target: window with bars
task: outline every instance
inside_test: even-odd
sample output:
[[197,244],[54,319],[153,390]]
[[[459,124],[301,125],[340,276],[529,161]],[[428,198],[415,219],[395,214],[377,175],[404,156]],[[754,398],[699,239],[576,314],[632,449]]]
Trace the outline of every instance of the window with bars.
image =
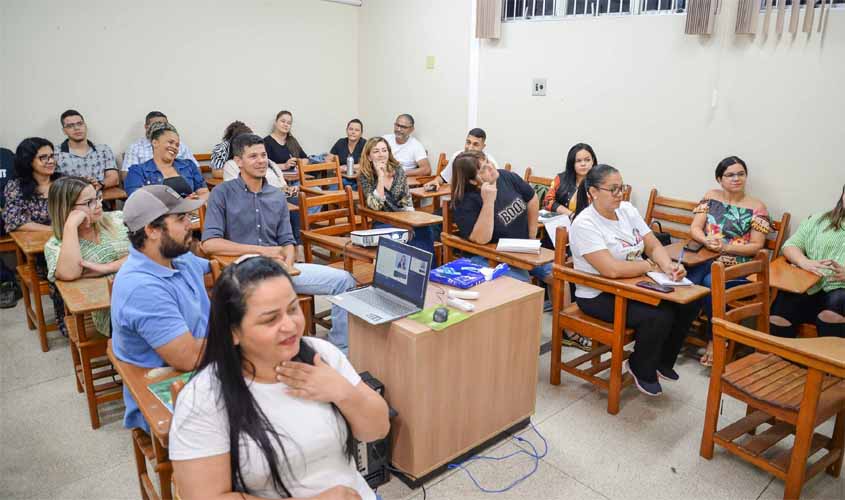
[[615,15],[634,15],[676,13],[685,13],[686,0],[503,0],[502,18],[504,21],[582,16]]
[[[840,8],[845,7],[845,0],[825,0],[825,8]],[[785,6],[790,8],[793,4],[793,0],[785,0]],[[765,10],[767,2],[767,0],[761,0],[761,10]],[[815,0],[815,7],[821,7],[822,4],[822,0]],[[772,7],[777,8],[779,0],[772,0]],[[800,0],[800,6],[807,6],[807,0]]]

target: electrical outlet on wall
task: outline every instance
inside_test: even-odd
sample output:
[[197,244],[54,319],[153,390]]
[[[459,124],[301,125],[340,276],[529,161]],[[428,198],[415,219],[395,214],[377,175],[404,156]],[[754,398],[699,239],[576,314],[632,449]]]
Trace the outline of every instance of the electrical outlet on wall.
[[534,96],[546,96],[547,82],[546,78],[535,78],[532,80],[532,84],[531,95]]

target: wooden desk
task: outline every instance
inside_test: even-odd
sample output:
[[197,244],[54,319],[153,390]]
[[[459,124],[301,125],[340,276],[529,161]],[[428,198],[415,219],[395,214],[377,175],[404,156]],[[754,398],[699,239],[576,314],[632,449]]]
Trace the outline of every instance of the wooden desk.
[[[122,385],[112,378],[116,373],[110,363],[105,358],[108,338],[98,333],[91,319],[91,313],[110,308],[110,296],[108,288],[108,277],[79,279],[74,281],[56,281],[56,285],[63,298],[67,312],[66,321],[68,330],[77,391],[81,392],[84,388],[88,404],[92,428],[97,429],[100,425],[97,405],[122,398]],[[97,380],[106,380],[102,383],[94,384]]]
[[[147,378],[146,374],[151,370],[120,361],[114,354],[109,339],[107,350],[108,358],[122,378],[123,382],[137,404],[140,411],[150,427],[150,437],[155,459],[155,469],[158,474],[161,490],[160,499],[165,500],[172,500],[171,486],[172,468],[167,452],[169,432],[172,416],[171,412],[148,390],[148,385],[181,374],[174,370],[155,378]],[[146,472],[146,465],[142,472],[139,464],[139,473],[142,489],[148,492],[147,498],[157,498],[158,495]],[[139,430],[133,430],[133,439],[139,439]],[[136,460],[144,460],[143,456],[138,457],[136,451]]]
[[126,200],[128,196],[125,190],[119,187],[113,187],[107,188],[102,191],[103,201],[106,202],[121,200]]
[[38,275],[36,268],[36,262],[39,255],[43,254],[46,243],[53,235],[51,231],[12,231],[10,235],[16,244],[17,270],[23,286],[24,307],[29,330],[37,328],[42,351],[47,352],[49,347],[46,335],[48,331],[55,331],[57,327],[56,323],[47,323],[42,306],[41,295],[49,295],[49,287],[46,279],[42,280]]
[[[531,416],[535,410],[538,359],[543,293],[541,288],[507,277],[502,277],[472,288],[481,294],[469,318],[440,332],[406,318],[375,327],[353,315],[349,315],[350,360],[357,371],[368,371],[385,384],[385,398],[399,413],[392,421],[391,461],[398,469],[420,478]],[[429,286],[425,306],[439,305],[438,287]]]
[[359,215],[393,226],[409,230],[416,228],[434,225],[442,222],[442,217],[425,212],[415,211],[410,211],[392,212],[372,210],[362,205],[358,207],[357,211]]
[[224,182],[224,178],[210,176],[205,178],[205,181],[209,190],[210,190]]
[[[410,193],[418,210],[433,212],[434,209],[441,207],[441,197],[451,195],[451,186],[448,184],[444,184],[434,191],[428,191],[423,187],[419,187],[410,189]],[[433,203],[424,207],[421,206],[422,201],[433,197]]]
[[317,245],[344,255],[354,259],[366,262],[374,262],[376,255],[376,248],[372,248],[362,247],[351,243],[351,238],[344,236],[334,236],[312,231],[307,231],[303,230],[301,233],[302,238],[307,238]]
[[[787,292],[798,294],[803,294],[822,279],[820,276],[793,265],[783,256],[779,256],[769,264],[769,281],[770,287]],[[756,281],[756,275],[752,275],[747,278],[751,281]]]
[[[217,260],[223,268],[227,267],[236,261],[236,260],[242,256],[236,255],[211,255],[209,259]],[[291,276],[297,276],[302,273],[298,268],[289,268],[285,266],[286,269]]]
[[[719,256],[719,254],[703,247],[697,252],[692,252],[688,250],[684,252],[684,257],[683,264],[690,266],[695,266],[713,260]],[[672,260],[677,261],[681,250],[688,242],[688,240],[684,241],[680,241],[664,247]]]
[[346,168],[345,164],[341,166],[342,176],[344,178],[350,180],[357,180],[358,177],[360,172],[360,168],[359,166],[355,166],[353,175],[348,174]]
[[496,250],[497,244],[491,243],[483,245],[474,243],[454,235],[443,232],[441,235],[441,242],[446,246],[486,258],[491,261],[505,263],[512,267],[525,270],[530,270],[538,266],[546,264],[554,261],[554,251],[541,247],[539,254],[511,252],[501,252]]

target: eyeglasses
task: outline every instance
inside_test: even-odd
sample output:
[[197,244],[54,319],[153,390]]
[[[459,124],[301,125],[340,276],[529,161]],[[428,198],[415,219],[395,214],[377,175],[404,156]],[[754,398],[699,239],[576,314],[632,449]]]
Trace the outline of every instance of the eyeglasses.
[[618,196],[626,192],[630,189],[630,185],[624,184],[620,185],[615,185],[608,187],[610,188],[606,188],[599,186],[595,186],[597,189],[610,192],[614,196]]
[[55,154],[43,154],[45,155],[40,155],[36,157],[39,161],[43,163],[47,163],[48,161],[56,159],[55,158]]
[[721,177],[732,180],[733,178],[740,179],[746,177],[747,174],[743,171],[733,173],[725,174]]
[[80,122],[66,123],[63,128],[68,129],[72,129],[83,128],[85,124],[84,123],[83,121],[78,121]]
[[402,130],[406,130],[412,128],[412,125],[403,125],[399,123],[394,123],[394,126]]
[[99,205],[102,204],[103,199],[103,195],[101,191],[98,191],[95,197],[85,202],[77,203],[73,206],[80,206],[84,205],[93,210]]

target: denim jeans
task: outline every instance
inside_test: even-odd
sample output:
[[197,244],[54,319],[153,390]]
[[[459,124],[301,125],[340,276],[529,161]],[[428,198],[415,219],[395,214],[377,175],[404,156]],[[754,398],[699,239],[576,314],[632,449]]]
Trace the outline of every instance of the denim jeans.
[[[338,295],[355,287],[356,283],[352,275],[346,271],[323,265],[300,263],[295,266],[300,270],[300,275],[292,277],[294,288],[297,293],[312,295]],[[345,310],[333,305],[331,309],[332,327],[328,335],[328,340],[344,352],[348,352],[348,318]]]
[[[530,282],[532,277],[534,277],[541,281],[552,273],[552,263],[548,263],[543,265],[535,267],[529,271],[515,268],[510,266],[508,271],[505,275],[524,282]],[[474,263],[483,266],[489,266],[488,260],[486,258],[474,255],[469,258]]]

